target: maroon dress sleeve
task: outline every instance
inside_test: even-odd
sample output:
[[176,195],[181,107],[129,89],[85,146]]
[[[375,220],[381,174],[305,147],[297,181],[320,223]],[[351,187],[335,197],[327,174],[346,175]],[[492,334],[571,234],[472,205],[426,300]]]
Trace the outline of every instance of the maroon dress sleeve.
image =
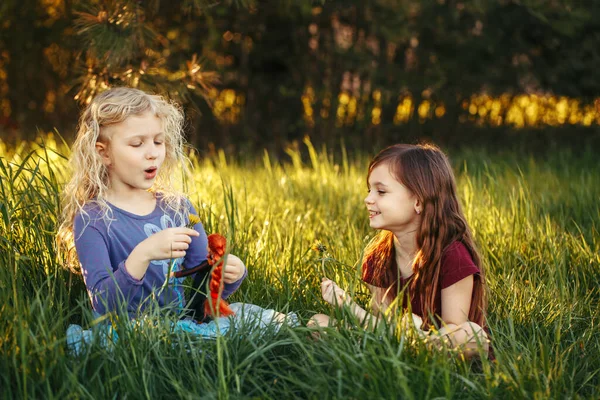
[[478,274],[480,273],[480,269],[475,265],[469,251],[463,243],[458,241],[451,244],[444,253],[442,257],[441,270],[441,288],[444,289],[471,275]]

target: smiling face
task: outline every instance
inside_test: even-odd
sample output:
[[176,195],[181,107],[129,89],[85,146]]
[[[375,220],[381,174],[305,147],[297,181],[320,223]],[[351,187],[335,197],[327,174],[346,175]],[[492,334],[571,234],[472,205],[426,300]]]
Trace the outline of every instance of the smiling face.
[[420,219],[419,213],[421,208],[420,203],[415,195],[397,180],[392,173],[388,163],[382,163],[373,168],[368,179],[369,193],[365,200],[366,207],[369,212],[370,225],[372,228],[389,230],[398,236],[399,234],[415,230],[418,226]]
[[163,162],[166,154],[165,139],[160,118],[148,111],[142,114],[130,116],[120,123],[107,126],[102,128],[100,138],[96,146],[108,170],[109,179],[108,188],[113,193],[126,194],[141,190],[145,191],[151,188]]

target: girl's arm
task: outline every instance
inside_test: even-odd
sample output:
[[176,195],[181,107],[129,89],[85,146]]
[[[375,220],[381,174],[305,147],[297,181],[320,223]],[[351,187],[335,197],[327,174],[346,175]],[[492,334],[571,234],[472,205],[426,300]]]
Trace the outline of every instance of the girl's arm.
[[141,291],[142,281],[131,276],[127,271],[123,261],[113,270],[105,236],[100,231],[90,224],[86,226],[80,218],[76,218],[74,229],[76,250],[81,265],[83,278],[94,310],[101,314],[117,309],[118,300],[134,297]]
[[[345,291],[338,287],[336,283],[325,278],[322,283],[322,290],[323,298],[329,303],[335,306],[342,307],[348,307],[351,311],[361,323],[364,328],[374,327],[386,319],[382,312],[384,312],[386,308],[383,300],[386,294],[384,289],[368,285],[373,295],[373,299],[371,305],[373,312],[369,313],[350,298]],[[408,317],[402,321],[402,326],[408,329],[413,325],[419,330],[422,324],[422,319],[418,316],[412,313],[412,318]],[[393,325],[391,328],[394,329]]]
[[[163,230],[152,235],[138,244],[129,255],[126,260],[115,260],[113,265],[110,254],[108,233],[103,224],[96,224],[84,221],[79,214],[75,219],[74,226],[75,244],[83,275],[94,309],[101,314],[117,309],[119,302],[129,303],[132,298],[141,299],[142,286],[144,277],[151,261],[173,258],[183,257],[191,239],[190,236],[198,236],[197,232],[187,228],[171,228]],[[138,304],[129,304],[130,308],[136,308]]]
[[152,260],[175,259],[185,256],[192,242],[192,237],[197,237],[201,234],[195,230],[184,227],[179,227],[175,228],[170,228],[159,231],[141,242],[132,250],[125,263],[128,272],[135,278],[140,280],[144,277],[149,265]]
[[486,353],[489,348],[487,335],[481,326],[468,320],[469,313],[474,281],[473,275],[471,275],[441,290],[442,314],[442,319],[444,324],[439,330],[437,336],[431,337],[435,342],[445,341],[451,347],[463,347],[466,351],[466,355],[470,357],[477,354],[479,344]]
[[447,326],[452,327],[461,325],[468,320],[473,288],[473,275],[470,275],[446,288],[441,290],[442,319]]
[[337,307],[348,307],[352,312],[365,328],[375,326],[381,319],[368,312],[351,299],[351,297],[334,282],[328,279],[324,278],[321,285],[323,299],[330,304]]
[[475,265],[472,257],[467,248],[459,241],[449,246],[442,257],[441,266],[441,310],[442,326],[436,334],[429,335],[430,339],[435,343],[445,342],[449,347],[460,347],[466,350],[469,357],[473,350],[477,351],[480,344],[485,352],[488,347],[487,335],[480,325],[468,320],[475,283],[475,275],[480,273],[480,268]]
[[382,288],[367,284],[368,287],[372,294],[371,307],[372,313],[377,316],[385,312],[387,307],[384,302],[386,295],[386,291]]

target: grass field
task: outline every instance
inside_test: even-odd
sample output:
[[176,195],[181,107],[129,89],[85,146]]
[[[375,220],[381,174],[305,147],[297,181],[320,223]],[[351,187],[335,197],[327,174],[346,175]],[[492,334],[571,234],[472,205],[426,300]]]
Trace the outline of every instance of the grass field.
[[[65,331],[70,322],[89,328],[93,322],[82,278],[60,267],[54,245],[61,187],[66,178],[68,148],[51,141],[44,147],[0,148],[0,398],[324,398],[536,398],[600,398],[600,163],[592,152],[575,155],[566,150],[535,157],[522,154],[494,154],[477,148],[451,153],[463,206],[484,260],[489,288],[489,321],[497,361],[468,362],[441,352],[432,352],[404,335],[396,337],[350,329],[331,331],[323,340],[311,340],[305,327],[284,328],[279,333],[259,336],[240,331],[212,341],[171,333],[166,322],[120,330],[120,340],[108,350],[97,344],[78,357],[67,353]],[[221,155],[194,161],[187,191],[203,220],[207,232],[221,232],[232,238],[233,252],[245,260],[250,275],[232,299],[299,314],[304,321],[315,312],[331,312],[319,296],[322,256],[310,249],[317,240],[327,246],[326,273],[365,304],[367,291],[359,282],[357,265],[366,242],[373,234],[362,202],[366,193],[365,174],[369,155],[334,156],[306,145],[288,152],[287,162],[277,162],[266,155],[253,161],[234,162]]]

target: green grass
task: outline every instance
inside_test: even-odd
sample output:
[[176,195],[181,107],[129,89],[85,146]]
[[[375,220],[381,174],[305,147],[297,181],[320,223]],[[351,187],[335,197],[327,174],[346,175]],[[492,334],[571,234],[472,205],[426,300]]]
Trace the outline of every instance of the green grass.
[[[54,239],[60,207],[60,190],[66,178],[66,146],[52,142],[43,147],[0,148],[0,398],[205,398],[600,398],[600,166],[594,153],[573,155],[565,150],[543,157],[514,154],[493,154],[479,148],[452,154],[461,200],[484,259],[490,293],[489,320],[497,360],[468,362],[429,350],[405,336],[397,338],[358,330],[331,331],[322,341],[311,340],[305,328],[286,328],[276,334],[260,336],[240,331],[212,341],[169,332],[168,321],[159,321],[153,326],[119,327],[120,340],[108,350],[97,344],[78,357],[67,354],[65,332],[70,322],[89,328],[93,321],[82,277],[68,273],[57,261]],[[302,152],[290,151],[288,162],[277,162],[267,156],[238,164],[221,156],[194,162],[193,176],[188,177],[188,194],[198,210],[208,232],[221,232],[232,238],[233,252],[245,260],[250,275],[233,299],[283,311],[296,311],[304,321],[314,313],[330,311],[320,298],[321,256],[310,249],[317,239],[327,247],[330,258],[325,261],[326,273],[364,302],[368,292],[359,282],[357,264],[366,243],[373,234],[364,210],[365,173],[369,155],[334,157],[309,145]]]

